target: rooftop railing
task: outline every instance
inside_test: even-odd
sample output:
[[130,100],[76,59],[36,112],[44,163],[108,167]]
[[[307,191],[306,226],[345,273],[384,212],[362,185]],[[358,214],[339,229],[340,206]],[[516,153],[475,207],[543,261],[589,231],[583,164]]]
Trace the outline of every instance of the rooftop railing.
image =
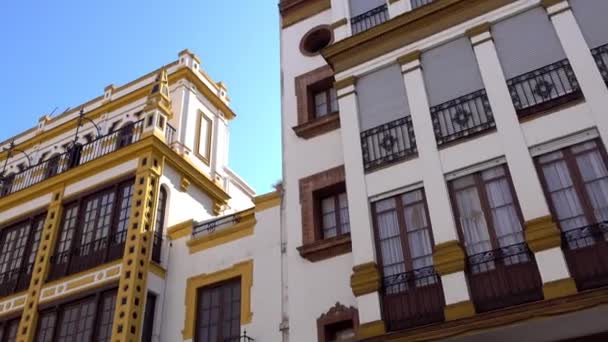
[[592,54],[597,64],[601,74],[606,84],[608,85],[608,44],[605,45],[592,49]]
[[579,290],[583,290],[595,288],[608,285],[608,222],[602,222],[562,232],[562,243],[568,265],[571,273],[576,283]]
[[387,123],[362,132],[361,133],[361,143],[365,170],[369,171],[382,166],[398,162],[417,153],[416,143],[411,116],[407,116]]
[[244,213],[249,211],[242,211],[215,219],[195,224],[193,228],[193,237],[198,237],[210,234],[214,232],[234,225],[240,222],[242,222]]
[[521,75],[508,80],[507,83],[513,103],[519,117],[523,117],[548,110],[553,108],[582,98],[582,93],[576,77],[568,60],[565,59]]
[[388,6],[385,4],[351,18],[352,35],[360,33],[369,29],[373,27],[383,23],[389,19]]
[[440,146],[457,140],[467,138],[495,128],[495,123],[492,110],[485,90],[483,89],[430,108],[432,121],[437,144]]
[[521,243],[472,255],[467,257],[468,265],[467,273],[472,297],[477,312],[483,312],[543,299],[541,278],[533,254],[525,243]]

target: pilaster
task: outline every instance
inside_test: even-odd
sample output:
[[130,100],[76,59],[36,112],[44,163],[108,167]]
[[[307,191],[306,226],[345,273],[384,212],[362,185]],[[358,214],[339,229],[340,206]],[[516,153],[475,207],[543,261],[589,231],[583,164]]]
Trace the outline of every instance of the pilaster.
[[51,253],[54,251],[62,215],[62,203],[65,186],[63,184],[52,192],[52,199],[47,212],[40,242],[36,256],[26,300],[17,335],[17,342],[28,342],[33,341],[35,337],[38,318],[38,307],[41,290],[50,268],[50,261]]
[[119,282],[117,300],[114,316],[111,341],[135,342],[140,340],[146,294],[146,285],[153,240],[152,236],[159,190],[159,179],[162,173],[164,161],[163,156],[152,149],[141,154],[136,175],[135,185],[124,255],[122,261],[122,271]]

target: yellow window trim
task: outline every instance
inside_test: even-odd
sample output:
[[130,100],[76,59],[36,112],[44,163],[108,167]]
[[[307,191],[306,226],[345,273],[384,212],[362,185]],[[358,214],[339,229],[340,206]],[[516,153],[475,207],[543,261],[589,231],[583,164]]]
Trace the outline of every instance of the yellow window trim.
[[191,239],[186,242],[189,249],[190,254],[192,254],[234,241],[245,237],[253,235],[256,222],[255,216],[253,210],[249,210],[240,216],[241,221],[229,227],[223,228],[207,235]]
[[167,229],[167,237],[171,240],[175,240],[183,237],[187,237],[192,235],[192,231],[194,223],[192,219],[185,221],[172,226]]
[[150,261],[149,266],[149,271],[162,279],[166,279],[166,270],[160,265],[154,261]]
[[241,325],[245,325],[251,322],[253,314],[251,311],[251,288],[253,284],[253,260],[249,260],[234,265],[230,268],[209,274],[202,274],[192,277],[187,280],[187,286],[185,300],[186,312],[184,326],[182,332],[182,336],[184,340],[192,339],[194,335],[194,331],[196,315],[197,297],[197,291],[199,288],[219,283],[228,280],[240,277],[241,281]]

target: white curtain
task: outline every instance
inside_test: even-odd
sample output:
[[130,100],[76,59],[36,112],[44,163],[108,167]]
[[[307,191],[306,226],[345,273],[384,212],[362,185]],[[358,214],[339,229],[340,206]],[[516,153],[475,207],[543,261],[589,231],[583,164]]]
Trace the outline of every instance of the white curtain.
[[329,238],[337,236],[335,209],[335,197],[324,198],[321,202],[322,218],[323,238]]
[[384,276],[387,277],[405,272],[404,259],[396,208],[395,199],[391,198],[376,203],[378,231],[383,264]]
[[347,194],[342,192],[339,196],[340,216],[341,228],[341,232],[342,234],[349,233],[350,231],[349,217],[348,208]]
[[[475,187],[469,187],[460,190],[456,190],[455,194],[456,202],[458,209],[460,223],[463,231],[465,247],[469,256],[491,250],[491,245],[486,222],[482,210],[479,195]],[[467,176],[454,181],[454,187],[457,188],[472,185],[474,181],[473,176]]]
[[576,157],[576,160],[589,197],[594,209],[595,219],[599,222],[608,220],[608,172],[599,151],[595,150],[591,152]]
[[410,253],[412,260],[414,270],[428,267],[433,265],[432,256],[432,246],[429,228],[424,202],[420,202],[423,200],[422,190],[418,190],[404,195],[402,199],[404,206],[404,215],[408,238]]

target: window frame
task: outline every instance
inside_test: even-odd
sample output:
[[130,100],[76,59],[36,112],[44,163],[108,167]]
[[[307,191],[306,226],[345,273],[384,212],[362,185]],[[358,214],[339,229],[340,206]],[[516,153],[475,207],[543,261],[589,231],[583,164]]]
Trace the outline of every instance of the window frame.
[[[202,340],[198,333],[203,322],[201,312],[203,293],[205,291],[210,291],[219,289],[219,302],[217,332],[218,330],[218,341],[224,341],[227,339],[237,337],[235,336],[223,336],[223,331],[226,323],[224,315],[225,311],[225,290],[233,291],[237,283],[238,285],[238,304],[238,310],[235,311],[238,315],[239,337],[241,330],[241,308],[243,299],[241,294],[243,284],[241,276],[232,278],[215,283],[200,287],[196,289],[196,309],[195,314],[193,342],[215,342]],[[229,304],[233,306],[234,302],[233,297]]]
[[[458,203],[456,197],[456,192],[464,189],[475,188],[479,199],[482,212],[485,221],[491,247],[488,251],[500,249],[501,247],[499,243],[486,190],[486,185],[491,182],[502,178],[506,179],[511,195],[517,219],[519,220],[522,229],[521,231],[522,237],[526,231],[524,231],[525,223],[518,198],[515,191],[511,175],[507,164],[500,164],[453,179],[448,182],[448,189],[455,221],[460,241],[466,243],[464,233],[464,229],[459,219],[460,215],[458,207]],[[466,187],[455,190],[453,181],[466,177],[473,177],[474,181],[474,185],[470,185]],[[482,179],[482,172],[500,167],[504,170],[504,175],[491,178],[487,180]],[[464,247],[466,256],[471,256],[465,248]]]
[[[309,104],[308,121],[320,120],[339,113],[339,108],[337,92],[334,83],[335,81],[333,75],[316,82],[308,86],[307,91]],[[317,105],[316,96],[319,94],[323,94],[325,98],[325,105],[326,114],[320,115],[317,111]],[[336,101],[336,110],[332,110],[332,99],[331,94],[332,90],[336,92],[335,103]]]
[[[211,151],[213,128],[213,119],[206,115],[206,114],[199,110],[197,116],[196,131],[195,148],[194,152],[197,157],[202,160],[205,164],[209,165],[211,158],[212,149]],[[202,122],[204,119],[207,123],[207,129],[205,133],[205,137],[202,136]],[[201,143],[203,138],[206,139],[206,148],[204,152],[205,153],[201,153]]]
[[[339,197],[343,194],[346,196],[346,209],[348,215],[349,211],[349,207],[345,182],[340,182],[340,183],[315,191],[314,195],[314,219],[315,229],[319,240],[323,240],[339,238],[350,234],[350,218],[348,223],[349,227],[349,232],[343,232],[343,224],[341,216],[341,210]],[[336,231],[336,236],[325,237],[324,216],[322,205],[323,200],[328,199],[333,197],[334,205],[334,210],[333,214],[336,225],[335,227]]]

